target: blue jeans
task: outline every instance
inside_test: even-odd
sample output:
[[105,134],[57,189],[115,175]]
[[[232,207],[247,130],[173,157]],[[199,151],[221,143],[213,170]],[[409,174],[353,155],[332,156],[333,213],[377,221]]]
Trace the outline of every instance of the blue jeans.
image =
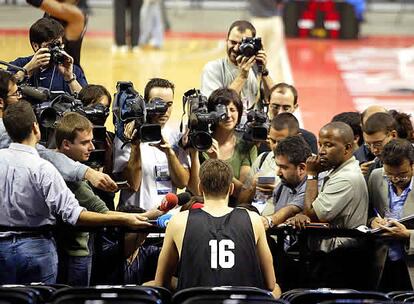
[[81,257],[67,255],[67,253],[63,253],[59,255],[59,271],[58,282],[64,284],[72,286],[77,286],[84,287],[89,286],[91,274],[92,256],[79,256]]
[[14,236],[3,239],[0,238],[0,284],[27,284],[33,282],[42,282],[48,284],[52,284],[56,283],[58,261],[55,243],[53,239],[41,236],[35,237]]

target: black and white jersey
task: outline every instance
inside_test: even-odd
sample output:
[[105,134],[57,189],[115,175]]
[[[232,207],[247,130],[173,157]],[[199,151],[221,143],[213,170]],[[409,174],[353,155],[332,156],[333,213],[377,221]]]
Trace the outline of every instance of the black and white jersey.
[[235,208],[229,213],[220,217],[215,217],[206,212],[201,209],[194,209],[189,211],[188,219],[183,241],[178,274],[178,289],[200,286],[251,286],[264,288],[263,277],[256,252],[256,247],[254,233],[249,214],[245,209]]

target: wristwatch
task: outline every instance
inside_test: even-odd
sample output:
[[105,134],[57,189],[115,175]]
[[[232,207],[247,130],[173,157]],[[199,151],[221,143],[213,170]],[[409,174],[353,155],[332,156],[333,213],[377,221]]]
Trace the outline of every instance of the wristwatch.
[[273,217],[269,216],[264,217],[267,219],[269,228],[273,228],[274,224],[272,220],[272,218]]
[[307,175],[307,180],[318,180],[318,175]]
[[77,78],[76,79],[76,74],[72,73],[72,78],[67,81],[65,80],[66,83],[69,84],[76,80]]
[[265,77],[269,75],[269,71],[266,67],[262,72],[263,73],[261,73],[263,77]]

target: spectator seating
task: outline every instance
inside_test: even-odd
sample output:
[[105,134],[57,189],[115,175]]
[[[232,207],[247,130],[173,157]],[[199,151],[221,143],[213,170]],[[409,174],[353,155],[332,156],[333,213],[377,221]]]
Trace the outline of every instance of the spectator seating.
[[198,297],[208,298],[210,296],[216,297],[217,296],[223,296],[228,298],[226,299],[235,298],[252,297],[269,299],[273,298],[270,292],[268,291],[253,287],[241,286],[224,286],[220,287],[196,287],[185,289],[179,291],[173,296],[172,303],[175,304],[179,304],[184,303],[187,299]]
[[[403,302],[408,302],[408,299],[414,296],[414,291],[394,291],[387,294],[393,301],[398,302],[398,301]],[[412,300],[411,298],[410,302],[414,302],[413,298]]]
[[324,301],[333,300],[345,299],[350,300],[363,300],[367,299],[372,300],[387,301],[391,300],[386,294],[378,292],[362,291],[358,291],[342,289],[311,289],[297,292],[289,295],[288,300],[283,293],[282,298],[289,301],[292,304],[316,304]]
[[137,286],[132,287],[114,286],[96,286],[98,287],[82,288],[66,288],[57,291],[53,297],[52,304],[60,304],[85,303],[92,300],[100,300],[107,304],[114,303],[132,303],[155,304],[162,303],[161,296],[157,290],[149,287]]
[[18,304],[39,304],[43,303],[42,297],[39,291],[35,289],[21,285],[4,285],[0,287],[0,298],[1,304],[5,303]]
[[238,295],[230,295],[230,297],[225,295],[205,295],[203,296],[198,296],[190,298],[183,302],[183,304],[227,304],[231,303],[238,304],[290,304],[284,300],[278,299],[273,299],[265,297],[256,296]]

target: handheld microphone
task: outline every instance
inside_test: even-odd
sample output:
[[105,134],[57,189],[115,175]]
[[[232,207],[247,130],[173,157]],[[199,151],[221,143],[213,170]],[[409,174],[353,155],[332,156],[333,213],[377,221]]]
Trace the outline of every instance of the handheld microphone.
[[172,216],[172,214],[165,214],[161,216],[156,220],[156,225],[161,228],[166,228]]
[[200,202],[195,202],[191,207],[191,209],[200,209],[204,207],[204,204]]
[[191,198],[191,194],[188,192],[185,192],[181,193],[177,195],[178,199],[178,205],[181,206],[189,202]]
[[159,205],[158,210],[165,212],[167,212],[172,209],[178,204],[179,200],[178,196],[176,194],[172,193],[167,193],[161,202],[160,207]]

